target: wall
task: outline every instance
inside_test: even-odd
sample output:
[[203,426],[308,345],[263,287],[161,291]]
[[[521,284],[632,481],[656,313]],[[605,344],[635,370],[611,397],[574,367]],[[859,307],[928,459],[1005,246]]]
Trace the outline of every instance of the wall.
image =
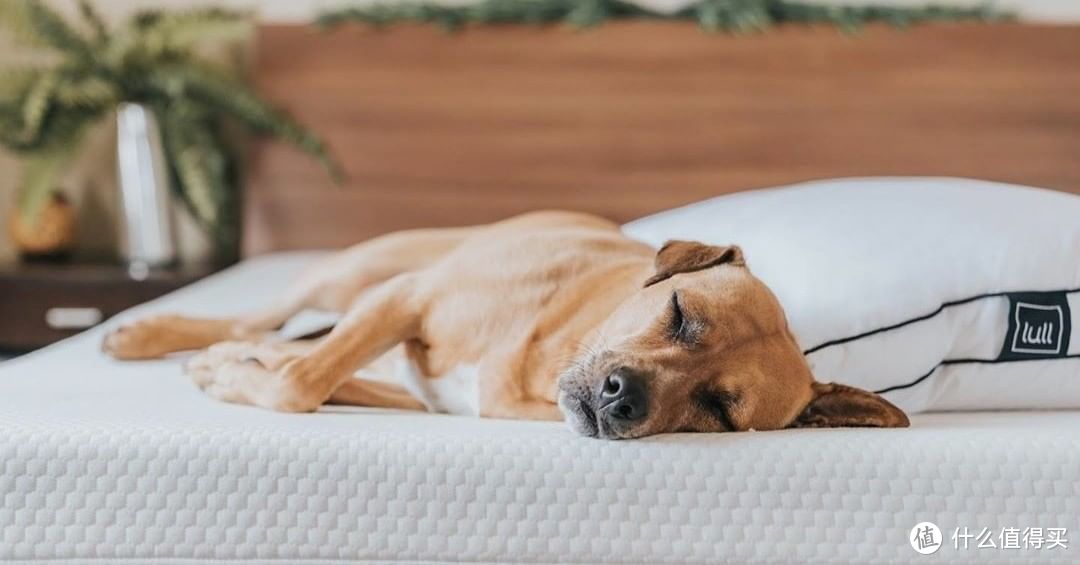
[[[110,124],[104,124],[92,137],[85,150],[61,184],[80,208],[80,243],[93,250],[106,251],[114,248],[116,240],[116,201],[112,149],[115,137]],[[337,6],[371,3],[375,0],[98,0],[96,4],[109,20],[118,20],[136,9],[152,7],[175,9],[200,5],[223,5],[239,9],[253,10],[260,20],[274,22],[302,22],[321,11]],[[1027,21],[1080,22],[1080,0],[999,0],[996,5],[1017,10]],[[6,236],[7,221],[19,175],[18,160],[0,152],[0,261],[12,258],[13,252]],[[194,254],[202,244],[187,225],[181,245]],[[643,4],[671,10],[684,4],[689,0],[642,0]],[[74,14],[77,4],[75,0],[50,0],[52,5]],[[927,0],[883,0],[888,4],[924,5]],[[12,57],[11,50],[0,45],[0,64]],[[970,5],[980,3],[984,0],[951,0],[951,4]],[[852,0],[824,0],[837,3],[851,3]],[[461,3],[468,0],[442,0],[449,3]]]
[[[96,0],[108,14],[115,16],[139,7],[159,7],[178,8],[186,6],[213,4],[255,10],[264,21],[304,21],[320,11],[333,7],[387,2],[389,0],[219,0],[215,2],[211,0]],[[994,5],[1018,11],[1026,20],[1039,21],[1080,21],[1080,0],[997,0]],[[987,0],[816,0],[838,4],[876,3],[894,5],[924,5],[928,3],[960,5],[981,5]],[[642,4],[661,9],[674,9],[686,4],[692,0],[638,0]],[[74,10],[75,0],[51,0],[55,5],[65,5]],[[450,4],[464,4],[470,0],[435,0]]]
[[[262,19],[269,21],[304,21],[320,11],[334,7],[378,3],[384,3],[389,0],[221,0],[216,4],[256,10]],[[997,0],[994,5],[1018,11],[1026,20],[1039,21],[1080,21],[1080,3],[1076,0]],[[109,4],[112,11],[116,13],[123,12],[133,6],[160,6],[181,7],[187,5],[211,3],[200,0],[104,0],[101,4]],[[981,5],[987,0],[816,0],[838,4],[869,4],[874,3],[894,5],[924,5],[928,3],[959,5]],[[675,9],[688,3],[692,0],[639,0],[640,4],[662,9]],[[465,4],[470,0],[441,0],[442,4]],[[74,4],[73,0],[55,0]]]
[[[334,7],[387,2],[389,0],[225,0],[231,5],[256,9],[263,19],[274,21],[302,21],[323,10]],[[995,5],[1017,11],[1025,20],[1051,22],[1080,22],[1080,0],[995,0]],[[972,5],[984,4],[987,0],[815,0],[837,4],[878,4],[919,6],[927,4]],[[638,0],[640,4],[660,9],[675,9],[691,2],[693,0]],[[138,3],[144,5],[162,4],[183,5],[188,2],[181,0],[110,0],[117,5]],[[450,4],[465,4],[470,0],[435,0]]]

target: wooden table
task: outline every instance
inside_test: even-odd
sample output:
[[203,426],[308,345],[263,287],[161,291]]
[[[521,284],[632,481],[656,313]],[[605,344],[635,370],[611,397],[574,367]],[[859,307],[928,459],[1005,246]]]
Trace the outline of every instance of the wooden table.
[[161,269],[132,273],[123,265],[103,263],[38,264],[32,263],[13,263],[0,266],[0,353],[17,354],[39,348],[97,325],[123,310],[170,292],[208,275],[217,269],[209,266],[189,265],[171,269]]

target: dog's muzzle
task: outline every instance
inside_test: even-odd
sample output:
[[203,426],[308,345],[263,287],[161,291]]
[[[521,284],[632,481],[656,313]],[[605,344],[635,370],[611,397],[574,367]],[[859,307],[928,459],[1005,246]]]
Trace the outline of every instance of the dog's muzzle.
[[648,402],[647,393],[642,379],[628,371],[620,370],[613,373],[606,378],[599,394],[599,412],[605,419],[624,425],[630,424],[642,420],[647,416],[648,408]]
[[644,377],[629,369],[617,369],[607,376],[596,391],[567,379],[560,382],[559,406],[571,428],[580,435],[610,439],[633,437],[635,428],[647,418],[649,407],[648,392]]

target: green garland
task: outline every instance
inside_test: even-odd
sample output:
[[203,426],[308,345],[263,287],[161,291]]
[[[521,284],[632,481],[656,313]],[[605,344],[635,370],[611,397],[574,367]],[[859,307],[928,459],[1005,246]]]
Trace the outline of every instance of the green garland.
[[482,0],[475,4],[463,6],[445,6],[429,3],[393,3],[341,9],[321,14],[315,22],[329,28],[350,21],[377,26],[406,22],[435,23],[449,30],[456,30],[468,24],[542,24],[565,23],[577,28],[585,28],[620,19],[645,19],[694,21],[706,31],[743,32],[761,31],[777,24],[796,23],[829,23],[847,31],[853,31],[870,22],[885,22],[898,27],[929,21],[995,21],[1012,18],[1011,14],[997,10],[988,4],[972,7],[951,7],[931,5],[920,7],[866,6],[833,6],[783,0],[701,0],[673,13],[662,13],[622,0]]
[[26,162],[18,203],[24,218],[33,222],[54,188],[57,178],[76,151],[85,132],[94,124],[110,116],[120,102],[142,103],[153,110],[158,117],[174,190],[199,222],[213,235],[222,260],[231,260],[238,249],[239,169],[236,147],[226,134],[228,120],[235,122],[251,132],[290,142],[320,160],[336,179],[340,171],[321,140],[284,113],[270,106],[226,69],[215,66],[198,54],[198,47],[238,41],[250,36],[251,24],[242,14],[213,9],[169,13],[153,11],[140,12],[115,29],[109,29],[87,0],[80,0],[81,26],[72,25],[40,0],[0,0],[0,24],[22,46],[49,51],[51,64],[8,70],[0,79],[0,144],[25,156]]

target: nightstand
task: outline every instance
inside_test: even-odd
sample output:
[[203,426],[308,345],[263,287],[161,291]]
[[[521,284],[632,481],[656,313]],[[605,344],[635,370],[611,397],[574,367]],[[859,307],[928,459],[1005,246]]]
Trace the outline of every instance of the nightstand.
[[119,312],[177,289],[212,273],[216,269],[206,266],[186,266],[173,269],[150,270],[133,277],[124,266],[109,264],[51,264],[15,263],[0,266],[0,354],[24,353],[70,336],[99,324]]

